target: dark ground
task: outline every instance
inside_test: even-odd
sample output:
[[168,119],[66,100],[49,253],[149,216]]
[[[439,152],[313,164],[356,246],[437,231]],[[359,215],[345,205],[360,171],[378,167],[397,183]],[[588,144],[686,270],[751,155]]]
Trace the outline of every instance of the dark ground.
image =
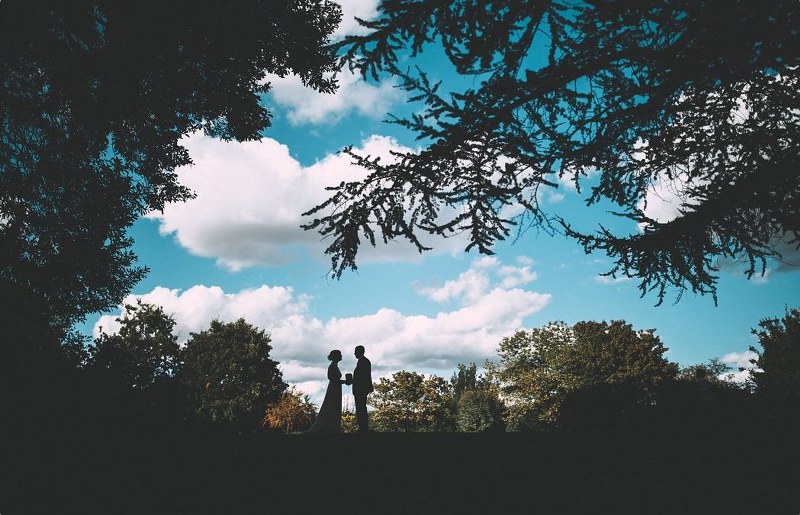
[[174,435],[165,437],[51,434],[27,435],[28,444],[6,440],[2,445],[0,508],[1,515],[31,514],[294,513],[460,513],[800,513],[800,447],[795,431],[777,427],[757,431],[697,434],[570,434],[546,433],[473,435],[432,433],[317,436],[262,434],[252,435]]

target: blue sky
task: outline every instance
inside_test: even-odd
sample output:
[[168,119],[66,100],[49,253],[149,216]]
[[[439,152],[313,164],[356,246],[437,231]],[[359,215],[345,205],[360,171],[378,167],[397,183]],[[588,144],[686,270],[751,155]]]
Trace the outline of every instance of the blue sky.
[[[346,358],[340,365],[344,373],[354,368],[353,346],[365,345],[377,378],[401,369],[440,374],[448,379],[458,364],[494,358],[498,341],[518,329],[536,327],[551,321],[611,320],[624,319],[638,329],[654,329],[669,349],[668,358],[685,366],[720,356],[734,366],[745,360],[748,346],[757,344],[750,331],[763,317],[782,316],[785,307],[800,306],[800,267],[771,265],[766,276],[748,281],[735,263],[724,266],[718,286],[718,301],[686,292],[676,305],[674,291],[659,308],[653,295],[641,298],[635,281],[613,281],[598,276],[611,267],[604,255],[586,255],[574,241],[529,230],[513,241],[498,243],[494,257],[464,252],[465,239],[432,240],[436,250],[421,256],[407,244],[399,243],[364,250],[357,273],[347,273],[338,281],[327,276],[330,265],[323,253],[325,246],[316,233],[300,230],[301,213],[325,199],[324,186],[364,175],[336,152],[348,144],[371,154],[388,156],[391,149],[415,148],[414,136],[382,121],[388,112],[406,113],[413,108],[390,80],[369,84],[344,71],[336,95],[321,95],[304,89],[295,78],[271,78],[274,90],[263,100],[273,111],[273,126],[260,142],[226,143],[195,134],[185,140],[195,165],[178,171],[182,182],[198,193],[196,199],[141,218],[131,230],[140,263],[151,268],[148,276],[133,289],[133,296],[161,305],[175,317],[182,342],[193,332],[206,329],[212,318],[228,321],[242,317],[272,334],[274,358],[281,362],[285,378],[318,401],[323,397],[328,350],[339,347]],[[564,185],[541,196],[545,207],[592,227],[605,214],[596,208],[587,209],[574,189]],[[340,31],[356,30],[351,16],[369,17],[374,11],[374,0],[343,1],[347,20]],[[118,311],[88,319],[86,329],[113,331]],[[674,209],[666,190],[648,207],[654,215]],[[462,82],[436,63],[436,56],[426,58],[441,80]]]

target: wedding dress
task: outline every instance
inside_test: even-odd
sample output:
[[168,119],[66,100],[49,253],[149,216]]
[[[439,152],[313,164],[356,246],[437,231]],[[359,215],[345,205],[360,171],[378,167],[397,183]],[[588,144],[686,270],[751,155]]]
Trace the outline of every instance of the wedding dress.
[[342,388],[342,384],[341,379],[342,375],[336,362],[330,364],[327,374],[329,382],[323,402],[316,419],[308,433],[341,433]]

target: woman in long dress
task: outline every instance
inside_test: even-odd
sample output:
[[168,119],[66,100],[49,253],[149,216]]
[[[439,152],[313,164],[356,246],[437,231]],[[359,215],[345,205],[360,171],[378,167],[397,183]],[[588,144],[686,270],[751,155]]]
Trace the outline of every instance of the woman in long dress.
[[342,384],[346,382],[341,379],[342,375],[338,367],[338,362],[342,361],[342,353],[338,350],[332,350],[328,356],[331,363],[328,368],[327,375],[329,382],[323,402],[316,419],[308,433],[341,433],[342,388]]

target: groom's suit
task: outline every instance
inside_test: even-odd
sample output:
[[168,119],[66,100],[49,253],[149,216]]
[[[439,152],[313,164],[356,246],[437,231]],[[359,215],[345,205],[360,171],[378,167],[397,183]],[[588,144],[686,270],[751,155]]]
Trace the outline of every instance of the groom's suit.
[[374,390],[371,375],[371,361],[362,355],[358,360],[353,373],[352,384],[352,391],[355,402],[356,415],[359,428],[359,432],[366,432],[368,429],[368,419],[366,403],[368,394]]

